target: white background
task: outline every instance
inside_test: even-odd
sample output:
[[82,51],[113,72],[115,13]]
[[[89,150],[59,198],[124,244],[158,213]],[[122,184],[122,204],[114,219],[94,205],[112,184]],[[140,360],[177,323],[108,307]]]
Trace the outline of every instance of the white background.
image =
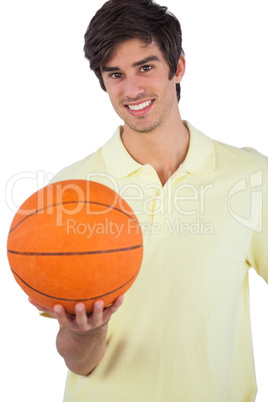
[[[106,141],[121,122],[110,106],[107,95],[100,89],[98,82],[83,56],[83,36],[89,21],[104,1],[78,0],[11,0],[0,3],[1,72],[0,77],[1,117],[1,145],[0,149],[1,177],[1,269],[0,273],[1,319],[0,346],[1,366],[1,394],[5,396],[5,402],[24,400],[28,402],[58,402],[62,400],[66,371],[64,363],[55,350],[55,339],[58,327],[54,320],[40,318],[36,310],[28,303],[27,298],[14,281],[6,257],[6,241],[8,230],[16,208],[31,194],[45,184],[61,168],[93,152]],[[183,32],[183,46],[186,54],[187,70],[182,85],[181,115],[199,129],[215,139],[238,146],[253,146],[268,156],[267,100],[268,86],[267,73],[268,69],[267,46],[268,30],[266,0],[227,0],[223,1],[207,0],[165,0],[164,4],[180,19]],[[251,269],[251,307],[256,369],[259,389],[257,402],[268,401],[268,288],[264,281]]]

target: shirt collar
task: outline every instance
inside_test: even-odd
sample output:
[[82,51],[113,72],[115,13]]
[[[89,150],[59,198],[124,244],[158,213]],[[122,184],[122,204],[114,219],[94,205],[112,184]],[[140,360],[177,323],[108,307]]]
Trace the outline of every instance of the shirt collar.
[[[199,174],[211,172],[215,167],[215,153],[213,141],[204,134],[196,129],[188,122],[184,121],[185,126],[187,127],[190,133],[190,138],[189,147],[186,158],[178,170],[184,169],[187,172],[193,174]],[[119,179],[127,176],[142,168],[143,166],[134,160],[125,148],[121,139],[121,133],[123,129],[123,126],[119,126],[116,130],[111,138],[106,142],[102,148],[102,153],[108,171],[114,178]]]
[[119,179],[125,177],[136,171],[144,166],[140,164],[133,159],[126,149],[121,139],[121,133],[123,130],[123,126],[119,126],[116,130],[111,138],[106,142],[102,148],[102,154],[109,174],[111,174],[115,179]]
[[201,132],[196,129],[188,122],[184,121],[185,126],[187,127],[190,133],[190,139],[188,151],[185,159],[182,165],[187,172],[193,174],[200,174],[207,173],[215,169],[215,150],[213,140]]

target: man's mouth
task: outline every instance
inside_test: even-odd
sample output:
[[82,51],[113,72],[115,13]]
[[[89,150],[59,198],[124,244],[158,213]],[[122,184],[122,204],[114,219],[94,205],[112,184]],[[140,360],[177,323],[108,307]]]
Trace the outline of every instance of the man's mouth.
[[129,112],[131,114],[134,116],[141,116],[146,114],[151,108],[155,100],[151,99],[149,100],[134,104],[126,104],[125,106]]
[[152,102],[152,100],[148,100],[148,101],[141,103],[137,105],[127,105],[129,109],[137,111],[137,110],[141,110],[149,106]]

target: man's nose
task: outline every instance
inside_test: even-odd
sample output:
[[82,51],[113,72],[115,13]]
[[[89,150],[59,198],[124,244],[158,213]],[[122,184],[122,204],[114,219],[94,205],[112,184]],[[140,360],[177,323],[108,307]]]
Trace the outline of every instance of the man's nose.
[[136,77],[127,77],[125,81],[125,89],[124,93],[125,97],[131,99],[131,100],[135,100],[137,98],[145,92],[144,88],[141,84],[140,80]]

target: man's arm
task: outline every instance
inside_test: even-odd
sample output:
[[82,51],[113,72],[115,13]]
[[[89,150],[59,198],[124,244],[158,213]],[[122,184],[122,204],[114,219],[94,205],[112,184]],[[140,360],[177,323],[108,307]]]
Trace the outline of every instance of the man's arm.
[[76,316],[67,315],[62,305],[55,305],[53,311],[46,310],[32,300],[28,300],[40,310],[45,312],[57,319],[60,325],[60,329],[57,336],[56,344],[59,354],[63,357],[68,368],[76,374],[84,376],[88,375],[100,362],[106,350],[106,338],[109,321],[112,315],[116,312],[123,302],[123,296],[120,296],[112,305],[107,308],[103,308],[103,302],[99,300],[95,302],[92,314],[88,317],[83,303],[78,303],[75,307]]

